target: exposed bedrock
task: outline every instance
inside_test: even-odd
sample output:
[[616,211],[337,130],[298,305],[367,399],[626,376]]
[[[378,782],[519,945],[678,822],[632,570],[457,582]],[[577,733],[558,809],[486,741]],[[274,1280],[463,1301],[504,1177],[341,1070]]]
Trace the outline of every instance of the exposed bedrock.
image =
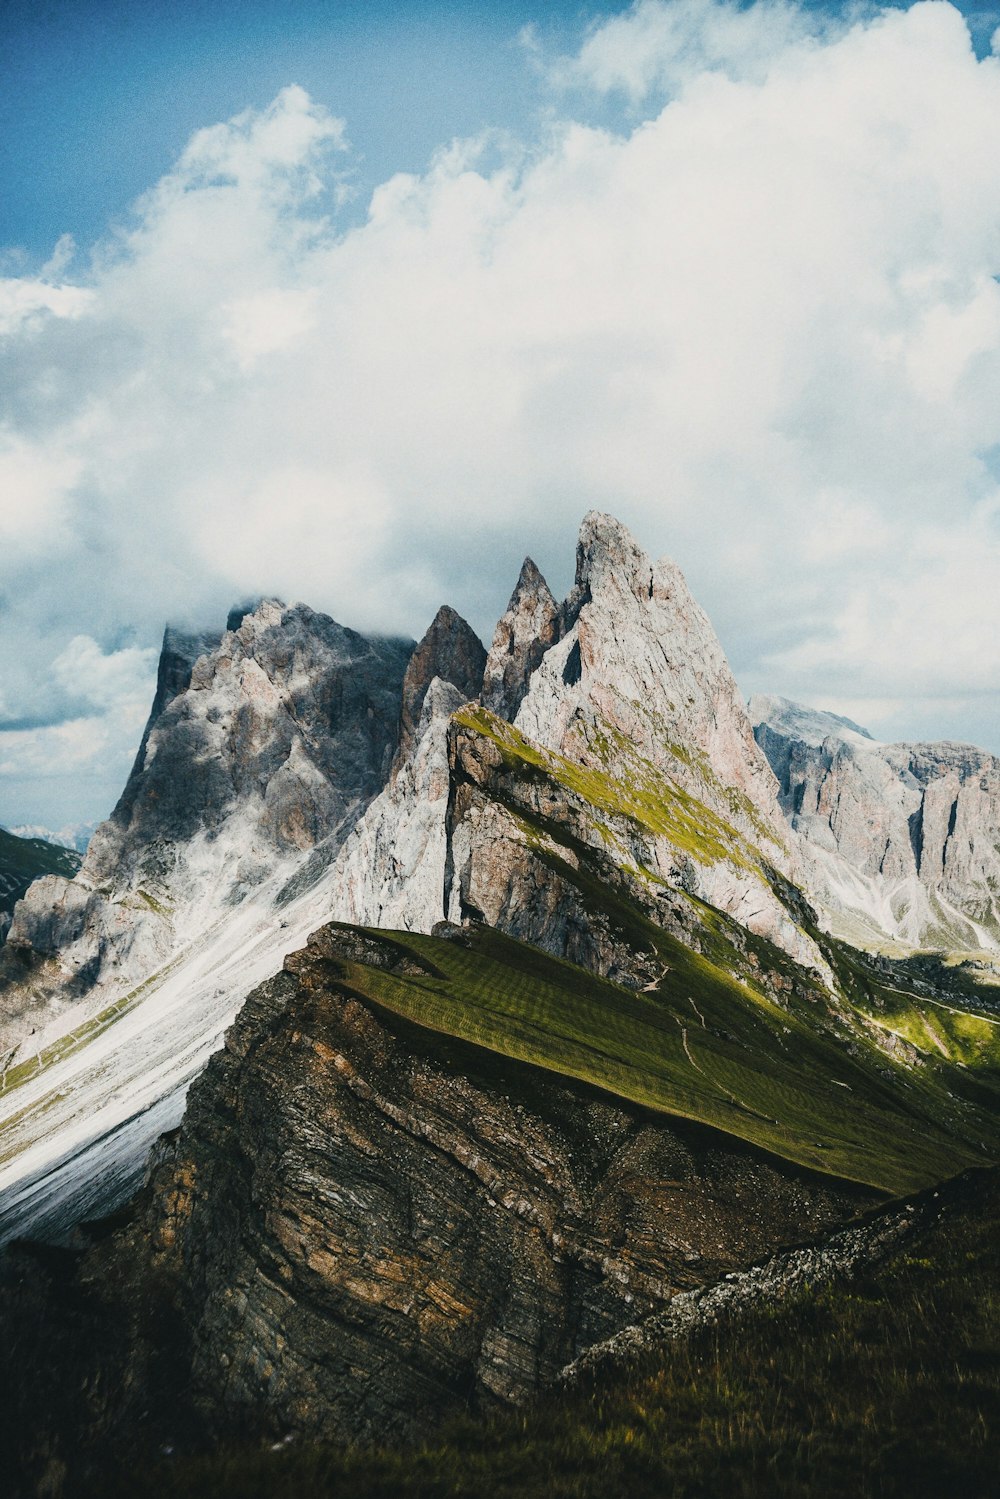
[[145,979],[268,879],[297,868],[318,844],[326,845],[328,860],[370,800],[384,785],[398,742],[401,689],[413,646],[407,641],[368,639],[301,605],[288,608],[267,599],[220,637],[165,634],[154,705],[130,779],[111,817],[97,829],[77,877],[37,881],[18,905],[0,960],[0,1044],[12,1045],[103,981],[120,991]]
[[251,996],[226,1042],[192,1091],[185,1123],[171,1156],[155,1169],[148,1225],[152,1247],[140,1274],[171,1277],[194,1352],[192,1388],[208,1427],[218,1433],[246,1426],[350,1438],[418,1434],[450,1408],[523,1402],[584,1349],[656,1308],[677,1289],[703,1283],[784,1243],[820,1231],[874,1198],[869,1192],[792,1169],[703,1129],[656,1117],[590,1090],[408,1024],[353,996],[343,977],[345,959],[385,965],[387,946],[329,927]]
[[[781,698],[760,696],[750,701],[756,736],[778,779],[782,809],[801,840],[809,881],[821,902],[842,924],[851,920],[909,943],[940,947],[1000,947],[1000,760],[967,744],[881,744],[849,720],[810,710]],[[864,929],[847,926],[847,935],[865,936]]]

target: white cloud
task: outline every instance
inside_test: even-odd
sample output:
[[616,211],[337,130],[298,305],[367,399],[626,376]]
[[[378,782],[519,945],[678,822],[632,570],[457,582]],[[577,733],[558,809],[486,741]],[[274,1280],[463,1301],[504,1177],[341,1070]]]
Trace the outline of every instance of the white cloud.
[[234,349],[239,365],[249,371],[262,358],[272,353],[289,348],[312,326],[313,291],[274,288],[235,299],[224,308],[223,332]]
[[[332,218],[346,150],[343,124],[294,87],[268,108],[198,132],[172,172],[138,203],[134,224],[101,250],[81,292],[86,317],[37,316],[0,344],[0,377],[11,392],[3,522],[21,547],[0,557],[6,629],[21,662],[3,688],[12,711],[27,713],[72,636],[87,633],[108,650],[131,624],[145,648],[166,616],[213,620],[232,598],[259,591],[303,598],[355,626],[418,631],[446,597],[489,629],[526,549],[565,583],[576,521],[592,503],[618,512],[651,548],[674,553],[717,624],[747,687],[878,703],[947,694],[957,718],[1000,741],[995,452],[1000,438],[1000,60],[976,61],[962,17],[947,4],[923,4],[828,29],[786,4],[644,3],[590,33],[562,79],[647,100],[645,120],[617,131],[550,117],[539,140],[486,139],[443,149],[424,173],[395,176],[375,192],[367,221],[344,232]],[[42,546],[55,558],[45,577],[37,564]]]
[[22,330],[25,324],[37,326],[41,316],[47,313],[62,318],[78,318],[84,314],[92,302],[92,293],[85,288],[64,284],[54,284],[44,279],[0,277],[0,338]]
[[[586,87],[605,93],[620,91],[634,104],[640,104],[651,92],[678,93],[710,72],[719,72],[734,80],[762,82],[775,62],[786,62],[790,50],[815,38],[832,36],[845,30],[845,22],[821,11],[808,11],[783,0],[759,0],[748,8],[723,0],[637,0],[626,12],[594,23],[586,41],[575,55],[559,58],[548,66],[549,79],[559,88]],[[537,37],[529,34],[525,43],[539,56]]]
[[59,550],[59,538],[71,504],[71,492],[80,475],[82,460],[72,453],[47,450],[43,444],[0,430],[0,544],[8,567],[17,560]]
[[135,701],[138,693],[147,693],[155,677],[156,652],[150,649],[127,647],[106,653],[90,636],[77,635],[54,661],[51,670],[52,678],[70,700],[86,703],[98,713],[109,710],[120,711],[122,706]]

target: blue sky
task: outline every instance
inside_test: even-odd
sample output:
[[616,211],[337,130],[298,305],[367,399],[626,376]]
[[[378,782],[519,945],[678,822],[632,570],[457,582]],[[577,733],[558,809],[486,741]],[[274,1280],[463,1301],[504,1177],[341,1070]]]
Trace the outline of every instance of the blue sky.
[[0,823],[63,822],[105,816],[123,783],[151,696],[157,644],[165,619],[209,625],[250,593],[300,598],[354,626],[418,634],[445,599],[488,635],[526,552],[564,589],[578,520],[591,505],[617,512],[651,551],[675,555],[710,615],[746,691],[770,690],[846,713],[882,738],[957,738],[1000,750],[1000,71],[989,42],[1000,18],[983,7],[804,8],[789,0],[637,0],[633,5],[474,4],[8,3],[0,27]]
[[[445,3],[373,0],[100,0],[5,0],[0,31],[0,169],[2,173],[0,245],[46,259],[55,241],[68,231],[82,247],[103,235],[110,220],[126,215],[132,201],[167,170],[195,129],[251,106],[264,107],[287,83],[296,82],[346,120],[358,155],[352,167],[356,211],[363,211],[367,191],[396,171],[419,171],[442,142],[491,126],[528,131],[548,102],[528,61],[521,33],[530,26],[551,49],[570,48],[587,26],[628,6],[500,0]],[[980,52],[985,51],[1000,14],[970,0],[960,3]],[[588,115],[615,116],[616,107],[590,99]],[[844,13],[845,5],[810,5],[815,12]]]
[[298,83],[348,122],[359,155],[352,175],[360,196],[394,172],[419,170],[442,142],[492,126],[519,127],[539,108],[539,90],[518,35],[532,23],[549,43],[569,42],[588,16],[601,13],[574,3],[533,5],[529,0],[444,4],[214,0],[201,4],[161,0],[8,0],[3,9],[3,68],[0,107],[4,181],[3,240],[44,256],[61,233],[71,232],[82,245],[104,233],[109,218],[126,212],[131,201],[167,170],[195,129],[251,106],[264,107],[287,83]]

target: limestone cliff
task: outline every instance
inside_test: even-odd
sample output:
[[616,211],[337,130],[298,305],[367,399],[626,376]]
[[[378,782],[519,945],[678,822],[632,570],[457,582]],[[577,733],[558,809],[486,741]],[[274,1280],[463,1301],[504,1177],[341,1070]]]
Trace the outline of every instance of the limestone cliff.
[[[566,952],[564,927],[581,925],[582,916],[553,920],[547,931],[540,913],[551,905],[552,880],[540,871],[524,812],[572,821],[575,837],[606,853],[613,867],[642,871],[653,883],[695,895],[781,947],[804,965],[825,973],[825,962],[798,919],[790,888],[801,871],[777,800],[774,776],[757,745],[739,692],[716,636],[673,561],[652,562],[618,521],[592,511],[580,527],[574,589],[559,608],[533,563],[526,563],[487,660],[482,705],[496,711],[464,718],[453,732],[450,920],[471,912],[523,936],[522,924],[508,914],[515,908],[535,911],[530,940]],[[507,789],[501,798],[490,794],[502,766]],[[511,794],[520,809],[511,815]]]
[[154,704],[132,774],[110,819],[97,829],[76,878],[38,880],[15,910],[0,973],[0,1044],[15,1042],[103,982],[117,991],[141,982],[282,869],[288,874],[319,844],[337,845],[385,781],[397,743],[401,685],[412,647],[405,641],[368,640],[301,605],[290,609],[266,600],[221,637],[165,634]]
[[852,939],[882,945],[893,939],[908,945],[953,949],[1000,948],[1000,761],[983,751],[960,744],[882,744],[845,719],[803,708],[780,698],[758,696],[750,701],[756,736],[778,779],[782,808],[803,846],[808,882],[833,927]]
[[447,817],[450,785],[447,732],[452,714],[469,700],[478,698],[487,653],[469,625],[451,609],[442,608],[413,654],[403,683],[400,745],[386,787],[366,811],[346,841],[329,879],[329,915],[340,920],[376,926],[428,931],[443,917],[448,843]]

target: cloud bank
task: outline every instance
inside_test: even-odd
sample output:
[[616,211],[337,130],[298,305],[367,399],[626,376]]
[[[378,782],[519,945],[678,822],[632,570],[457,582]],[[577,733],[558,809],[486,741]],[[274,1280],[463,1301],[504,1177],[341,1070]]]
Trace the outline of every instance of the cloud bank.
[[[337,227],[349,127],[293,85],[265,109],[205,128],[86,264],[64,244],[40,273],[0,283],[0,385],[9,393],[0,436],[0,613],[4,642],[0,727],[0,820],[68,819],[106,811],[135,749],[164,618],[213,623],[232,600],[257,591],[304,599],[354,626],[417,634],[445,598],[489,631],[526,549],[565,586],[577,520],[593,504],[620,514],[651,550],[675,555],[716,624],[742,683],[846,711],[879,733],[973,738],[1000,752],[1000,60],[976,57],[960,13],[942,2],[835,23],[776,0],[743,10],[713,0],[643,1],[589,31],[575,57],[538,57],[540,121],[532,131],[446,145],[422,175],[396,175],[375,191],[364,223]],[[623,104],[612,129],[604,105],[613,95]]]

